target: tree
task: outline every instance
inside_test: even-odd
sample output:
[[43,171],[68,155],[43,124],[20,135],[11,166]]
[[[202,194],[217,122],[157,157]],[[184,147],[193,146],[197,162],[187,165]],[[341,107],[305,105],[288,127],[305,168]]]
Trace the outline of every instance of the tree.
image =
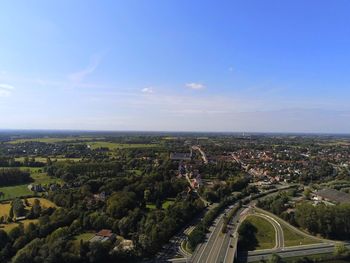
[[11,207],[12,205],[14,215],[17,217],[23,216],[25,212],[25,208],[22,200],[17,198],[12,202]]
[[276,254],[272,254],[269,260],[268,259],[268,263],[281,263],[282,261],[281,262],[281,258],[280,256]]
[[155,204],[157,209],[162,209],[162,201],[158,198],[157,197]]
[[11,222],[12,222],[14,216],[13,207],[12,205],[11,205],[9,213],[8,221]]
[[35,198],[33,205],[31,209],[31,213],[33,216],[33,218],[37,218],[39,217],[41,213],[41,209],[40,200],[36,199]]
[[306,189],[305,187],[303,194],[306,199],[309,199],[311,194],[311,189],[307,187]]
[[151,191],[149,189],[145,189],[147,190],[144,190],[144,198],[146,202],[149,202],[150,200],[151,195]]
[[89,260],[89,262],[94,263],[100,262],[104,262],[108,261],[110,243],[108,241],[106,242],[91,242],[89,246],[90,251],[87,254],[87,256]]
[[128,192],[124,191],[122,192],[116,192],[111,195],[107,202],[107,207],[106,212],[110,215],[118,219],[120,219],[124,216],[131,210],[136,207],[137,203],[137,199],[135,194],[132,192]]
[[4,230],[0,229],[0,250],[5,247],[9,240],[9,238],[7,234]]
[[334,249],[334,255],[337,256],[341,256],[345,255],[348,251],[349,250],[345,247],[344,243],[336,243]]
[[193,250],[195,249],[197,245],[203,241],[205,237],[205,232],[201,229],[196,227],[191,233],[188,237],[188,240],[190,248]]
[[239,246],[245,250],[255,250],[258,243],[258,241],[256,237],[257,229],[252,223],[246,220],[240,225],[240,226],[238,230],[239,238]]

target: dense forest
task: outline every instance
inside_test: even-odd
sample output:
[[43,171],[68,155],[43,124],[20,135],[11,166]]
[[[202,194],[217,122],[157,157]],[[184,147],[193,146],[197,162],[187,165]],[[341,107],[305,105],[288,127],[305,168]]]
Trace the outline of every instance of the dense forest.
[[11,185],[28,183],[32,181],[31,176],[30,178],[30,173],[26,171],[22,171],[18,169],[14,168],[4,168],[0,169],[0,186],[7,186]]

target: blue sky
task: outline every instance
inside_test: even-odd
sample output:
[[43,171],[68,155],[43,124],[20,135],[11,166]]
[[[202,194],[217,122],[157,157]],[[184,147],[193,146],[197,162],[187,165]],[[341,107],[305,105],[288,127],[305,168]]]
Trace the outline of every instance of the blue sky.
[[35,0],[28,1],[4,0],[0,5],[0,128],[29,129],[147,130],[164,131],[236,131],[287,132],[350,132],[350,2],[346,0],[327,1],[317,0],[272,1],[268,0],[217,1],[159,0],[98,1],[76,0],[45,1]]

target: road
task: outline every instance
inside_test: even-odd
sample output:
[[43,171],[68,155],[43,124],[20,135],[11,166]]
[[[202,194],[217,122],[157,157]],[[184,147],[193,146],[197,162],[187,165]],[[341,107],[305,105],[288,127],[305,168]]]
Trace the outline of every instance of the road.
[[202,157],[203,162],[204,164],[208,164],[208,160],[204,151],[198,146],[192,146],[193,151],[194,150],[198,150],[200,153]]
[[[233,223],[236,224],[239,218],[239,214],[242,210],[241,208],[233,218],[231,224],[228,225],[228,231],[224,235],[221,231],[224,221],[224,214],[237,207],[237,204],[227,209],[216,219],[214,224],[210,228],[210,232],[207,236],[207,241],[197,247],[191,259],[191,262],[211,263],[218,262],[223,262],[228,258],[229,254],[228,252],[233,241],[233,236],[234,228],[232,224]],[[233,250],[234,246],[230,249]],[[233,257],[231,261],[233,263]]]
[[[272,250],[267,250],[248,252],[248,256],[246,257],[242,257],[241,256],[240,261],[247,262],[253,262],[258,261],[264,259],[269,259],[270,257],[273,253],[277,254],[283,258],[300,256],[304,256],[317,254],[328,253],[333,253],[334,251],[334,242],[333,244],[325,243],[321,243],[323,244],[318,244],[302,246],[292,247],[286,248],[282,250],[278,251]],[[348,243],[344,245],[348,248],[350,248],[350,244]]]
[[[334,252],[334,247],[337,241],[318,238],[311,235],[307,234],[296,228],[292,226],[288,223],[267,211],[254,207],[254,210],[257,211],[254,215],[262,216],[267,219],[270,223],[274,222],[274,227],[280,226],[280,231],[282,231],[282,234],[279,239],[280,247],[276,243],[276,247],[272,249],[260,250],[254,251],[250,251],[245,255],[239,257],[240,261],[245,262],[252,262],[270,258],[273,253],[277,254],[283,258],[299,256],[304,256],[323,253],[330,253]],[[280,242],[281,242],[283,235],[283,229],[281,228],[281,224],[293,231],[299,234],[323,242],[309,245],[303,245],[291,247],[284,247],[284,242],[282,246]],[[350,242],[343,242],[346,247],[350,248]]]
[[252,215],[260,217],[268,221],[274,228],[275,232],[275,236],[276,244],[274,249],[283,249],[284,247],[284,235],[283,230],[279,222],[275,219],[274,218],[262,213],[252,213]]
[[[223,224],[223,217],[224,213],[227,213],[236,206],[231,206],[230,208],[225,210],[215,221],[214,225],[210,227],[210,234],[207,235],[207,241],[197,247],[191,259],[191,262],[211,263],[220,262],[228,262],[233,263],[236,252],[238,237],[237,231],[239,226],[238,221],[242,221],[241,215],[242,209],[238,210],[234,216],[229,226],[226,234],[221,233],[221,229]],[[275,232],[277,233],[278,247],[284,247],[284,241],[283,232],[278,224],[278,222],[263,214],[267,220],[272,221],[272,223],[278,230]],[[241,200],[244,202],[250,201],[250,197],[247,197]],[[255,201],[251,201],[250,204],[251,204]]]
[[[248,254],[239,257],[240,261],[249,262],[258,261],[262,259],[268,259],[274,252],[282,257],[286,257],[303,256],[322,253],[332,253],[334,250],[335,241],[322,239],[311,236],[290,225],[286,222],[274,215],[264,210],[251,206],[256,201],[250,201],[251,197],[247,197],[241,200],[244,202],[249,201],[249,205],[254,211],[254,215],[259,216],[269,221],[273,226],[276,231],[276,246],[272,249],[246,252]],[[189,262],[214,263],[218,262],[223,263],[233,263],[235,259],[238,237],[238,233],[237,232],[240,224],[248,214],[244,212],[249,211],[248,207],[242,214],[243,208],[239,209],[228,226],[228,230],[226,234],[220,233],[224,222],[224,214],[227,213],[237,205],[231,206],[218,216],[213,225],[209,228],[209,232],[206,237],[206,241],[197,247],[191,258],[174,258],[167,261],[182,263]],[[283,230],[281,224],[287,227],[291,230],[303,235],[308,236],[323,242],[318,244],[297,246],[293,247],[285,247]],[[350,242],[344,244],[350,249]]]

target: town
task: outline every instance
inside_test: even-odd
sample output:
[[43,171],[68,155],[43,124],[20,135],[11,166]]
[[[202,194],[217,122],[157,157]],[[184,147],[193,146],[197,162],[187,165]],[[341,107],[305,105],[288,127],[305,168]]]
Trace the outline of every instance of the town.
[[[338,213],[350,213],[350,138],[345,136],[328,136],[265,134],[198,135],[194,134],[105,134],[101,132],[46,135],[32,135],[12,133],[1,135],[0,210],[1,260],[19,262],[35,253],[36,257],[56,256],[67,262],[95,262],[119,260],[123,262],[252,262],[271,260],[297,260],[301,262],[322,256],[327,260],[335,258],[347,258],[350,244],[346,241],[350,234],[346,217],[338,216],[336,225],[318,219]],[[324,213],[319,218],[313,218],[312,213]],[[53,246],[60,254],[49,254]]]

